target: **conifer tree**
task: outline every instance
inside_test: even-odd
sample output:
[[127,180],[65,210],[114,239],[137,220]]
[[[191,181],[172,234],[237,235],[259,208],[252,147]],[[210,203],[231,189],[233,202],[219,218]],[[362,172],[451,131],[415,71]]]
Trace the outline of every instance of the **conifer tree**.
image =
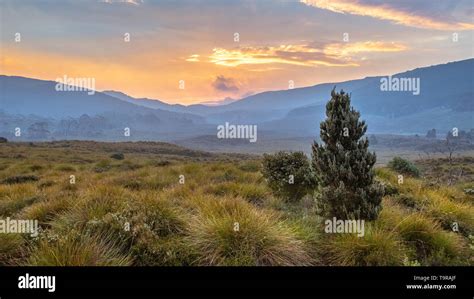
[[372,220],[376,219],[381,209],[381,199],[383,195],[383,187],[374,180],[374,172],[373,167],[376,161],[376,154],[368,151],[369,141],[364,137],[367,127],[364,121],[359,121],[360,113],[351,107],[350,96],[342,91],[338,93],[333,89],[331,93],[331,98],[326,106],[326,120],[320,123],[320,137],[322,141],[321,145],[315,141],[312,147],[312,165],[319,182],[319,189],[317,195],[318,207],[322,216],[343,219],[363,219]]

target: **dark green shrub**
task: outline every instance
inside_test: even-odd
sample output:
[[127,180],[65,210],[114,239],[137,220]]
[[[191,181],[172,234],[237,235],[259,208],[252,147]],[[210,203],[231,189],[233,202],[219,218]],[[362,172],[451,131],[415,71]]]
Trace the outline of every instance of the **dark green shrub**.
[[315,181],[310,168],[310,164],[308,159],[303,152],[295,152],[291,153],[282,151],[275,154],[264,154],[262,174],[267,181],[269,186],[276,195],[287,199],[291,201],[296,201],[300,199],[305,195],[311,192],[315,187]]
[[36,176],[32,175],[22,175],[18,176],[14,176],[6,178],[0,183],[5,184],[18,184],[30,182],[34,181],[38,181],[40,179]]
[[420,172],[418,168],[411,162],[400,157],[394,157],[388,164],[389,167],[394,170],[400,173],[413,176],[415,177],[419,177],[420,176]]
[[115,153],[111,155],[110,158],[118,160],[123,160],[124,158],[124,154],[122,153]]

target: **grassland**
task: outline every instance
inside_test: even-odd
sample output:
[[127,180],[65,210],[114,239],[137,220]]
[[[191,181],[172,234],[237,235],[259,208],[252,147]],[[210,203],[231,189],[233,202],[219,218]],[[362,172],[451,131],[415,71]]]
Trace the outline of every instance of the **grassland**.
[[[313,199],[309,195],[297,203],[290,203],[273,195],[262,176],[260,158],[256,156],[232,154],[213,154],[191,150],[163,143],[142,142],[136,143],[103,143],[70,141],[43,143],[0,143],[0,218],[35,219],[39,221],[41,232],[36,238],[26,234],[0,234],[0,265],[53,265],[68,266],[83,265],[156,266],[217,265],[306,265],[382,266],[387,265],[472,265],[474,261],[474,196],[464,190],[473,188],[474,162],[472,158],[457,158],[454,163],[439,159],[418,162],[423,174],[421,178],[405,178],[403,184],[398,183],[398,174],[383,166],[376,170],[378,180],[386,186],[382,212],[377,220],[366,224],[365,237],[358,237],[353,234],[325,234],[322,220],[317,216]],[[461,174],[453,170],[448,178],[445,174],[453,167],[463,170]],[[458,233],[451,230],[454,222],[460,227]],[[76,182],[71,185],[71,174]]]

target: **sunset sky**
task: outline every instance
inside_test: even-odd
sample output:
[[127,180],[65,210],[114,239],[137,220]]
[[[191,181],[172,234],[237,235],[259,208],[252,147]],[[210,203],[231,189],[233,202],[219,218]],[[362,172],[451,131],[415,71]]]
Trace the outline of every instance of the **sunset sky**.
[[[148,97],[171,103],[189,104],[232,97],[236,99],[267,90],[287,89],[291,79],[297,87],[379,75],[386,75],[414,68],[474,57],[473,49],[474,11],[471,0],[449,1],[428,0],[424,1],[407,0],[393,1],[363,0],[249,1],[199,0],[179,1],[126,0],[0,0],[1,20],[0,74],[13,75],[52,80],[62,76],[96,78],[96,90],[118,90],[135,97]],[[21,33],[21,42],[15,42],[16,33]],[[184,89],[179,88],[179,80],[184,80]],[[130,42],[125,41],[126,33],[130,33]],[[453,41],[453,33],[458,34],[458,41]],[[343,41],[346,32],[349,40]]]

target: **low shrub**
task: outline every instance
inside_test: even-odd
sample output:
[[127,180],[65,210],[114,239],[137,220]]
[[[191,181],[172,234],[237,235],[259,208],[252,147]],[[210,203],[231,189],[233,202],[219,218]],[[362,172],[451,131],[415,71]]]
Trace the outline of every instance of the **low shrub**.
[[407,160],[400,157],[394,157],[388,164],[389,167],[394,170],[400,173],[413,176],[415,177],[419,177],[420,175],[420,170],[411,162]]
[[292,201],[300,200],[303,196],[311,192],[316,187],[315,179],[311,172],[309,160],[303,152],[295,152],[291,153],[285,152],[279,152],[275,154],[264,154],[262,174],[267,181],[269,186],[276,195]]

